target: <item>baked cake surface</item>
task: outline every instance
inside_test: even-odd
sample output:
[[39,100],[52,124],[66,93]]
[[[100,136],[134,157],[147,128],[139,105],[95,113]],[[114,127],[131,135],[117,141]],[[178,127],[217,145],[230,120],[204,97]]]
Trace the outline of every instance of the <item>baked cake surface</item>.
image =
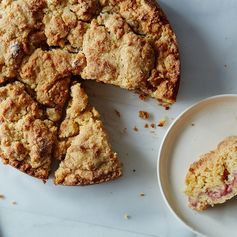
[[11,0],[4,0],[0,2],[0,68],[0,84],[4,82],[9,80],[14,77],[18,75],[18,70],[24,57],[30,54],[37,47],[44,44],[46,40],[43,30],[43,9],[46,5],[44,0],[19,0],[15,1]]
[[205,209],[216,204],[224,203],[225,202],[233,197],[237,194],[237,136],[233,136],[227,138],[219,144],[216,150],[210,152],[200,157],[198,161],[193,163],[190,167],[185,180],[186,184],[186,188],[185,192],[189,199],[189,206],[193,209],[200,211]]
[[47,179],[49,175],[53,146],[56,139],[56,128],[51,121],[44,118],[44,115],[37,102],[35,102],[27,92],[25,86],[19,82],[16,82],[0,88],[0,156],[5,164],[9,164],[17,168],[26,173],[41,179]]
[[37,101],[45,106],[47,112],[48,118],[55,122],[60,120],[62,111],[66,101],[67,101],[69,94],[69,89],[71,81],[71,76],[74,74],[79,73],[85,64],[85,59],[82,53],[74,54],[70,54],[65,50],[59,49],[55,49],[47,51],[43,50],[39,48],[34,51],[30,57],[24,60],[21,66],[20,71],[19,80],[28,85],[34,92]]
[[79,82],[71,87],[71,98],[68,105],[65,118],[62,122],[59,131],[59,140],[56,146],[55,155],[58,159],[63,159],[58,170],[55,173],[55,184],[74,185],[84,185],[105,182],[120,177],[122,173],[121,170],[121,165],[115,152],[113,152],[110,145],[98,112],[88,104],[88,98],[84,91],[81,87]]
[[118,86],[125,89],[137,91],[143,95],[154,97],[164,104],[171,104],[175,102],[178,90],[180,74],[180,66],[179,55],[176,38],[162,9],[152,0],[35,0],[0,0],[0,156],[4,162],[38,178],[45,179],[49,176],[51,163],[54,158],[58,158],[62,160],[55,177],[55,184],[74,185],[83,185],[104,182],[121,176],[121,166],[116,154],[112,150],[98,112],[88,104],[87,96],[80,84],[85,80],[94,80]]
[[129,90],[134,90],[144,95],[153,97],[159,100],[165,104],[171,104],[175,101],[178,91],[180,75],[180,66],[179,55],[176,37],[164,13],[155,1],[149,0],[101,0],[77,1],[56,0],[52,1],[47,1],[47,10],[43,20],[45,27],[45,33],[48,45],[67,48],[71,52],[83,52],[86,58],[87,64],[80,76],[84,79],[91,79],[119,86]]

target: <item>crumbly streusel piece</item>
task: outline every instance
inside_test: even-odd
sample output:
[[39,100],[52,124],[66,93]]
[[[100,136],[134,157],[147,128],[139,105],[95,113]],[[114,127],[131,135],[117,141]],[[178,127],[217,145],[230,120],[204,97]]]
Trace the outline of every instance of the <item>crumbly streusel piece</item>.
[[44,51],[41,49],[37,49],[21,67],[20,80],[30,86],[35,92],[37,101],[47,107],[47,112],[49,119],[53,121],[57,121],[60,119],[61,113],[65,103],[68,98],[68,94],[70,85],[70,79],[69,77],[73,74],[79,74],[85,64],[85,59],[83,54],[72,54],[64,50],[60,49],[56,49],[49,51]]
[[153,49],[147,41],[133,33],[129,27],[120,15],[116,13],[103,12],[97,19],[92,21],[90,28],[85,34],[83,44],[83,51],[87,60],[87,64],[81,75],[85,79],[95,79],[102,82],[117,85],[123,88],[133,90],[137,90],[142,88],[146,88],[147,79],[148,79],[155,62],[155,57]]
[[[179,78],[179,63],[177,47],[174,35],[170,28],[169,34],[164,31],[158,39],[146,32],[143,36],[136,34],[119,13],[117,13],[116,9],[104,8],[102,12],[98,18],[92,21],[89,28],[86,32],[83,38],[83,45],[82,50],[85,55],[87,61],[87,65],[80,76],[84,79],[93,79],[107,83],[116,85],[129,90],[135,90],[143,94],[148,95],[168,104],[174,102],[177,92]],[[169,47],[173,47],[176,52],[176,59],[173,54],[169,53]],[[173,44],[166,42],[166,38],[170,39],[173,36]],[[172,79],[168,73],[172,73]],[[162,43],[162,37],[165,42]],[[163,51],[166,55],[163,56]],[[166,67],[166,72],[163,71]]]
[[220,204],[225,202],[233,197],[237,195],[237,136],[232,136],[234,137],[229,137],[219,144],[216,150],[210,152],[202,156],[201,156],[200,160],[192,164],[189,169],[185,182],[186,182],[186,188],[185,192],[189,198],[189,206],[193,209],[200,211],[205,209],[216,204]]
[[53,145],[55,141],[56,129],[51,121],[44,119],[43,112],[38,105],[27,93],[23,84],[19,82],[16,82],[0,88],[0,156],[5,164],[8,164],[28,174],[41,179],[47,179],[49,175]]
[[111,6],[113,10],[121,15],[133,30],[135,33],[140,35],[149,42],[152,46],[156,56],[155,65],[150,74],[147,85],[147,88],[142,90],[143,93],[159,100],[165,104],[166,103],[170,104],[174,102],[176,98],[179,86],[180,74],[180,62],[177,41],[176,37],[164,13],[155,0],[138,0],[134,1],[128,0],[100,0],[102,7]]
[[121,176],[122,172],[120,163],[117,157],[117,154],[112,151],[98,113],[95,109],[89,106],[88,102],[88,98],[84,91],[80,86],[80,84],[76,84],[71,87],[71,99],[66,113],[66,117],[60,126],[59,135],[59,141],[56,147],[55,156],[59,159],[63,159],[58,169],[55,174],[55,184],[72,185],[85,185],[99,183],[112,180]]
[[0,84],[4,82],[9,80],[17,75],[18,69],[21,63],[23,58],[31,53],[34,48],[42,44],[46,41],[46,39],[42,29],[43,23],[42,24],[43,13],[43,9],[45,5],[45,0],[20,0],[16,1],[10,0],[4,0],[0,2]]
[[47,7],[45,15],[43,21],[45,25],[45,33],[47,37],[47,41],[48,45],[52,46],[56,46],[67,47],[71,51],[78,51],[81,49],[83,37],[84,33],[85,33],[89,23],[93,17],[97,14],[100,8],[97,0],[61,0],[57,0],[51,1],[47,1]]

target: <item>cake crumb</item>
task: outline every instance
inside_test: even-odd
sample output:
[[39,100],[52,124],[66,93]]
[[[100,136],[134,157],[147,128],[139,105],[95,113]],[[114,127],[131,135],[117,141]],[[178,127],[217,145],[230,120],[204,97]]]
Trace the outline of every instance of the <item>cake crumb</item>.
[[153,123],[150,125],[152,128],[156,128],[156,124]]
[[114,109],[115,112],[118,117],[120,118],[121,116],[120,112],[118,110]]
[[132,217],[126,213],[124,215],[124,219],[128,220],[129,219]]
[[171,108],[169,106],[165,106],[165,110],[169,110]]
[[0,194],[0,199],[5,199],[5,196],[2,194]]
[[160,120],[159,121],[158,126],[160,127],[164,127],[166,123],[166,119],[164,118]]
[[144,111],[139,111],[139,117],[145,120],[149,119],[150,118],[150,114],[148,112]]
[[143,193],[140,193],[140,196],[143,197],[145,196],[145,193],[141,192]]
[[191,126],[195,126],[194,122],[193,124],[192,122]]
[[135,168],[134,170],[133,168],[133,172],[136,172]]
[[144,128],[149,128],[149,125],[146,123],[144,126]]
[[138,132],[138,128],[136,126],[132,129],[136,132]]
[[146,100],[148,96],[144,94],[139,94],[139,98],[143,101],[145,101]]
[[16,205],[18,203],[16,201],[12,201],[11,203],[12,205]]

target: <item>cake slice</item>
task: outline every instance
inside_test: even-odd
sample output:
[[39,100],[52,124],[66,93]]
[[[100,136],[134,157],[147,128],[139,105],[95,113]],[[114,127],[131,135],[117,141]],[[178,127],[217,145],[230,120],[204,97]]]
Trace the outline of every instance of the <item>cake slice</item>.
[[202,156],[198,161],[193,163],[190,167],[186,177],[186,188],[185,192],[189,199],[189,207],[196,210],[200,211],[205,209],[216,204],[220,204],[225,202],[233,197],[237,194],[237,136],[233,136],[227,138],[219,144],[216,150],[210,152]]
[[27,93],[23,84],[19,82],[16,82],[0,88],[0,156],[4,163],[12,166],[30,175],[44,180],[48,178],[50,170],[51,158],[57,130],[51,121],[44,119],[44,113],[39,107],[38,103]]
[[55,148],[55,158],[62,160],[58,169],[55,174],[55,184],[70,185],[86,185],[100,183],[112,180],[121,176],[122,175],[121,166],[116,154],[112,150],[98,113],[95,109],[88,104],[88,98],[78,82],[71,87],[71,98],[67,107],[65,119],[63,120],[59,129],[58,138],[58,142]]

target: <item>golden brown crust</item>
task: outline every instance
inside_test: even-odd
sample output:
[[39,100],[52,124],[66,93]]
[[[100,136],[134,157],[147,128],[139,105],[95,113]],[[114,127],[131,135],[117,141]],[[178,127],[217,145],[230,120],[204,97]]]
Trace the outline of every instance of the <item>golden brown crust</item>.
[[50,170],[49,169],[46,165],[45,169],[44,167],[40,167],[36,169],[31,166],[30,164],[26,164],[16,160],[11,160],[2,158],[4,164],[8,164],[24,173],[25,173],[31,176],[45,181],[46,180],[48,179]]
[[26,173],[41,179],[47,179],[48,177],[50,168],[52,151],[55,140],[56,127],[54,127],[53,123],[44,119],[43,111],[39,107],[38,105],[27,93],[24,85],[19,82],[16,82],[0,88],[0,156],[5,164],[9,164],[17,168]]
[[97,0],[89,0],[85,1],[81,0],[77,1],[73,0],[55,0],[53,1],[47,1],[47,9],[43,21],[45,25],[45,34],[47,38],[47,42],[49,46],[60,46],[62,47],[69,46],[67,41],[69,41],[71,47],[68,47],[69,50],[74,50],[78,51],[82,45],[83,34],[85,33],[87,25],[94,16],[98,13],[99,9],[99,5]]
[[64,50],[60,49],[56,49],[49,51],[45,51],[41,49],[37,49],[21,66],[20,76],[19,80],[29,85],[31,89],[35,92],[37,101],[43,105],[47,107],[47,111],[49,119],[53,121],[57,121],[60,119],[63,107],[68,97],[68,92],[70,84],[70,79],[69,77],[73,74],[79,74],[85,64],[85,59],[83,54],[71,54]]
[[[76,72],[86,79],[92,79],[116,85],[131,90],[135,90],[144,95],[148,95],[159,100],[164,104],[172,104],[176,99],[179,86],[180,74],[180,64],[179,55],[176,37],[164,13],[154,0],[91,0],[87,1],[63,0],[44,1],[26,0],[12,1],[3,1],[0,6],[4,13],[0,19],[0,26],[4,29],[0,33],[1,53],[0,64],[2,65],[0,83],[5,81],[17,75],[17,71],[24,57],[32,52],[35,47],[39,47],[41,43],[45,41],[45,35],[49,46],[60,46],[72,52],[81,52],[85,54],[88,65],[82,72]],[[19,15],[12,20],[11,14],[17,11]],[[101,34],[100,38],[90,38],[98,34]],[[28,45],[30,41],[33,45]]]
[[0,84],[4,82],[9,80],[17,75],[17,71],[21,63],[23,58],[31,53],[34,48],[39,46],[39,42],[41,44],[46,40],[42,28],[43,9],[45,5],[44,0],[20,0],[16,1],[10,0],[5,0],[0,3]]
[[165,15],[159,6],[152,0],[147,1],[141,0],[102,0],[98,1],[94,0],[89,0],[86,5],[81,1],[48,1],[48,9],[44,17],[45,29],[45,33],[47,37],[47,41],[50,46],[58,46],[63,47],[72,52],[82,51],[85,54],[87,65],[80,76],[84,79],[92,79],[119,86],[126,89],[135,90],[141,94],[150,96],[156,98],[164,104],[171,104],[175,102],[179,87],[180,73],[180,65],[179,54],[176,37]]
[[157,3],[153,0],[99,0],[103,6],[112,6],[126,21],[134,32],[147,40],[153,47],[156,57],[156,62],[155,66],[151,72],[150,76],[147,80],[147,87],[142,89],[143,94],[151,96],[165,103],[171,103],[175,102],[178,91],[180,78],[180,63],[178,46],[176,37],[164,13]]
[[89,106],[87,96],[79,84],[74,84],[71,89],[71,97],[65,118],[62,122],[59,131],[59,140],[55,148],[55,156],[59,159],[63,159],[58,169],[55,174],[55,184],[72,185],[83,185],[94,184],[112,180],[121,176],[121,166],[116,154],[112,150],[97,111],[93,108]]

